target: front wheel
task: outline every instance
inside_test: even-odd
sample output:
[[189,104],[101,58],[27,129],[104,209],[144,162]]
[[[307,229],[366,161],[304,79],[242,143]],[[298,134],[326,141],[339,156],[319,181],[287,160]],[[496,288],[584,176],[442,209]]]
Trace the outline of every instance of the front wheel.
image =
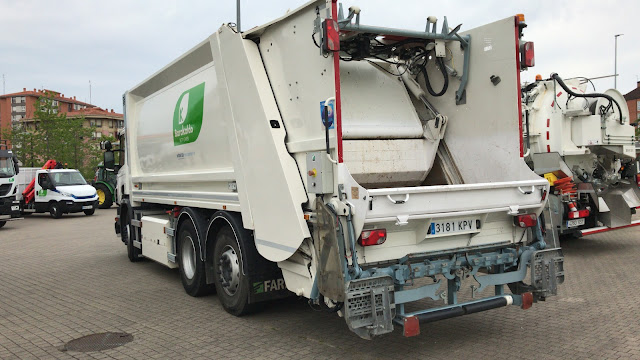
[[0,221],[0,227],[1,229],[4,225],[5,227],[6,222],[7,221]]
[[140,260],[140,256],[141,250],[134,246],[133,245],[133,240],[131,236],[131,227],[128,213],[127,208],[122,208],[121,214],[122,213],[120,221],[121,231],[121,237],[122,241],[126,244],[127,248],[127,253],[128,257],[131,262],[136,262]]
[[218,297],[224,309],[229,313],[236,316],[240,316],[248,313],[254,311],[254,304],[249,304],[249,293],[250,289],[247,276],[243,272],[243,262],[241,250],[235,234],[230,227],[224,227],[218,232],[215,245],[214,252],[213,263],[216,270],[215,284]]
[[101,209],[107,209],[111,207],[113,203],[113,196],[111,192],[108,187],[103,184],[96,184],[95,186],[98,197],[98,207]]
[[84,210],[84,214],[88,216],[90,216],[94,214],[95,212],[95,208],[91,208],[93,209]]
[[62,217],[62,210],[60,209],[60,205],[56,202],[52,202],[50,205],[49,210],[51,217],[55,219],[58,219]]

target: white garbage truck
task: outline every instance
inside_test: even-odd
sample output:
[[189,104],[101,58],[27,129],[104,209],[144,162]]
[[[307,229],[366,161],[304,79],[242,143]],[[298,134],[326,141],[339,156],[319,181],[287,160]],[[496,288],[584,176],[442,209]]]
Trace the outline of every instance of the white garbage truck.
[[623,95],[613,88],[601,93],[590,91],[590,80],[585,78],[562,79],[559,75],[554,73],[547,80],[541,78],[523,88],[523,130],[526,147],[526,160],[534,171],[548,180],[552,188],[545,217],[550,242],[557,241],[560,236],[583,236],[621,228],[640,225],[640,220],[634,220],[633,216],[640,205],[640,193],[635,144],[635,129],[630,123],[629,111]]
[[533,63],[533,46],[521,40],[524,25],[519,17],[511,17],[465,32],[449,27],[448,20],[429,16],[425,31],[363,25],[360,8],[343,9],[336,1],[311,1],[276,20],[244,32],[226,23],[201,43],[124,94],[125,129],[120,140],[126,159],[118,175],[118,216],[114,228],[126,245],[131,262],[145,257],[179,271],[186,292],[194,297],[215,291],[226,312],[239,316],[254,310],[257,303],[294,294],[308,299],[311,306],[340,314],[353,332],[366,339],[401,328],[405,337],[419,334],[420,324],[512,305],[526,308],[555,294],[564,277],[562,252],[545,244],[539,219],[545,205],[550,185],[525,165],[520,127],[520,71]]
[[0,228],[4,227],[8,221],[20,219],[20,210],[19,201],[15,198],[18,191],[16,179],[20,171],[17,158],[5,139],[0,142]]

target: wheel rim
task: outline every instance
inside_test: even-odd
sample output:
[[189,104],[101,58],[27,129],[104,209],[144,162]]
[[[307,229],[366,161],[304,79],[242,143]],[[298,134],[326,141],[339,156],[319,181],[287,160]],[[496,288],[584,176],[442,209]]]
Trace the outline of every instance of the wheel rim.
[[127,242],[131,241],[129,225],[128,226],[128,222],[124,227],[123,231],[126,233],[126,238]]
[[182,261],[183,271],[186,277],[190,280],[194,277],[196,269],[196,261],[195,246],[191,237],[192,236],[186,236],[183,240],[181,248],[181,255]]
[[104,203],[106,198],[104,191],[101,189],[97,189],[97,192],[96,190],[98,197],[99,205],[105,204]]
[[239,285],[240,269],[238,257],[236,251],[231,246],[227,245],[223,250],[218,267],[221,283],[224,290],[228,295],[233,296],[237,292]]

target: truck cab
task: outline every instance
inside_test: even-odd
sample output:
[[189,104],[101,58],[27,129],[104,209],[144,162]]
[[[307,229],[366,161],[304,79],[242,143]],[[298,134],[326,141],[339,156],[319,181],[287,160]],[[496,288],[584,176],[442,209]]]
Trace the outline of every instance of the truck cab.
[[12,151],[7,148],[6,144],[1,144],[0,147],[0,228],[4,226],[8,220],[16,219],[20,217],[20,212],[19,203],[16,199],[17,186],[16,181],[16,177],[19,172],[19,168],[17,159]]
[[60,218],[63,214],[70,213],[84,212],[87,215],[93,215],[98,205],[98,196],[94,187],[88,184],[78,170],[70,169],[48,169],[36,171],[35,192],[34,201],[25,206],[25,212],[35,212],[40,213],[49,212],[53,218]]

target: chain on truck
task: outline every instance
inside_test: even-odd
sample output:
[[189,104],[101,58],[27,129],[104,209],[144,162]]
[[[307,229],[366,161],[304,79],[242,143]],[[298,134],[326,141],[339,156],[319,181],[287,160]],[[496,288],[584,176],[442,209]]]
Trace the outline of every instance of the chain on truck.
[[118,136],[125,155],[117,176],[118,215],[115,226],[132,262],[144,257],[179,270],[185,291],[193,297],[215,292],[226,311],[239,316],[254,310],[257,303],[294,294],[308,299],[310,306],[340,314],[353,332],[366,339],[401,328],[405,337],[420,334],[420,324],[512,305],[526,308],[557,293],[557,285],[564,280],[562,252],[545,244],[540,218],[547,199],[549,183],[529,169],[523,160],[520,113],[520,70],[532,61],[532,46],[522,47],[523,18],[511,17],[464,32],[449,27],[447,18],[429,17],[424,31],[395,29],[363,24],[359,7],[344,9],[335,1],[312,1],[267,24],[242,32],[229,23],[192,49],[123,95],[126,127]]

